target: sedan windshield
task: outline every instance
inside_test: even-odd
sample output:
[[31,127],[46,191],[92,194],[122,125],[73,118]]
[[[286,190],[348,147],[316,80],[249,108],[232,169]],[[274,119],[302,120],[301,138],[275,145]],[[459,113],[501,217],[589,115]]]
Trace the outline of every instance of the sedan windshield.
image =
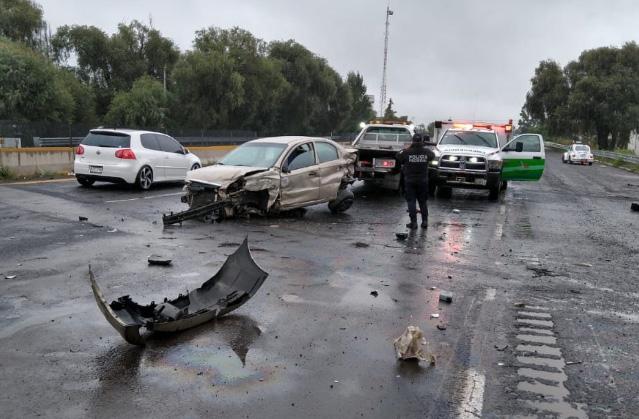
[[254,143],[247,143],[237,148],[226,155],[219,163],[225,165],[268,168],[273,166],[286,147],[286,144],[266,143]]
[[496,134],[491,132],[469,131],[454,131],[448,130],[442,138],[439,144],[442,145],[467,145],[497,148],[498,144]]

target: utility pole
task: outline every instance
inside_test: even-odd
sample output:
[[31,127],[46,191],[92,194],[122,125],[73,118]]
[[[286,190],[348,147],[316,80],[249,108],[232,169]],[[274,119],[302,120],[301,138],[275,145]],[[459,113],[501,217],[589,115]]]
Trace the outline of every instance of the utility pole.
[[390,7],[390,0],[389,0],[387,5],[385,27],[384,53],[383,68],[382,80],[380,98],[380,112],[378,116],[383,117],[384,112],[386,104],[387,84],[387,70],[388,48],[389,33],[390,17],[394,14]]
[[167,88],[166,81],[166,63],[163,68],[163,83],[164,93],[166,97]]

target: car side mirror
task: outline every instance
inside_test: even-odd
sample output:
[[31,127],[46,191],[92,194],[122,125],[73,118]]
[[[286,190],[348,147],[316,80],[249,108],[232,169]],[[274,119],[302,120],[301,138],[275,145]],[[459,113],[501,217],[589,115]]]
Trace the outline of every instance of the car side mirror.
[[518,142],[516,143],[516,147],[515,151],[518,152],[523,152],[523,144],[522,142]]

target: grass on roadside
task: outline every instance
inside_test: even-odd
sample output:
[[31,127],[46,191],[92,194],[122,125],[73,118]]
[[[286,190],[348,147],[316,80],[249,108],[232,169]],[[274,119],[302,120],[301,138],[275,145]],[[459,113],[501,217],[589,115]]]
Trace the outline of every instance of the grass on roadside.
[[17,175],[14,171],[7,167],[0,166],[0,183],[15,182],[26,181],[39,180],[60,179],[69,177],[69,174],[66,172],[61,172],[59,173],[51,171],[45,170],[40,170],[36,173],[29,175]]
[[639,173],[639,164],[630,163],[619,160],[601,157],[597,157],[596,160],[601,163],[614,167],[628,170],[634,173]]

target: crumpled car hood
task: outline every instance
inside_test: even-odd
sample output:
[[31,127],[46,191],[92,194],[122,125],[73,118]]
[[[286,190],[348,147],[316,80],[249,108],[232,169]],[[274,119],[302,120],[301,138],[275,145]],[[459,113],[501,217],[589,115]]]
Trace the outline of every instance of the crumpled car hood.
[[223,187],[228,185],[243,176],[254,173],[258,173],[267,170],[267,168],[240,166],[213,165],[187,172],[186,181],[197,181],[219,185]]

